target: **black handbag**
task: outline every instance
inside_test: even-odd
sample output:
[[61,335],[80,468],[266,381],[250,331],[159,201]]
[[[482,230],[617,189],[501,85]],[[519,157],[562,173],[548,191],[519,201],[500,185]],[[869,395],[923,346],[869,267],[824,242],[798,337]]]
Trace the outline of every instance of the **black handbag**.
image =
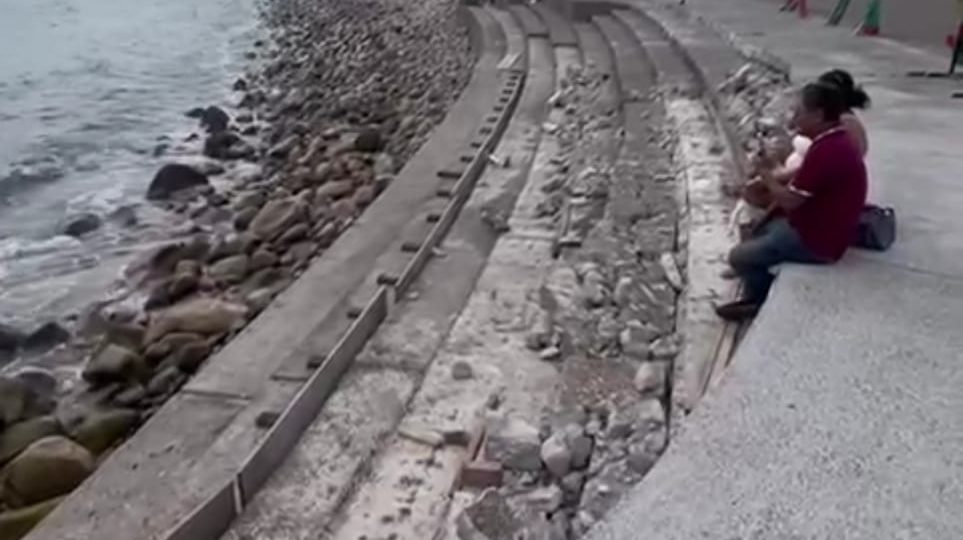
[[894,208],[884,207],[868,204],[862,209],[853,246],[860,248],[878,251],[885,251],[892,245],[896,237],[896,221]]

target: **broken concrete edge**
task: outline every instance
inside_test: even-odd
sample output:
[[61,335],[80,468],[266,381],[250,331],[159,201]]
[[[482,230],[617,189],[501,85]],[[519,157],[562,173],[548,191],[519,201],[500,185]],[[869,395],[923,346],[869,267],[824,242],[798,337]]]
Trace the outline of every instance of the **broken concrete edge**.
[[172,529],[162,537],[166,540],[198,540],[204,538],[217,538],[227,531],[231,523],[255,497],[258,490],[284,460],[317,415],[354,359],[387,316],[389,297],[388,287],[381,287],[326,360],[294,397],[258,446],[245,461],[236,475]]
[[429,233],[400,275],[396,285],[396,297],[402,298],[420,274],[435,250],[447,234],[489,162],[489,157],[503,134],[515,110],[525,83],[524,71],[509,69],[504,71],[506,86],[509,81],[517,81],[512,87],[510,99],[498,114],[498,119],[480,147],[476,150],[470,163],[455,184],[451,196],[442,213],[434,223]]

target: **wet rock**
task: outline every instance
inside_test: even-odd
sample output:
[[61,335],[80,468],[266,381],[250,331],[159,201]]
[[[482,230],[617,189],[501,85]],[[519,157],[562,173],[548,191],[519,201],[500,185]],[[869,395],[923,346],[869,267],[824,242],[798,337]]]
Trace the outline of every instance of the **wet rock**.
[[380,151],[385,143],[380,133],[376,130],[369,129],[363,131],[356,136],[354,143],[354,149],[361,152],[372,153]]
[[3,502],[14,508],[18,508],[63,495],[67,494],[79,485],[94,470],[94,459],[85,448],[62,436],[51,436],[36,441],[10,462],[0,474],[3,482],[0,486]]
[[43,324],[25,337],[22,343],[22,347],[27,350],[35,351],[44,351],[66,342],[70,340],[71,336],[69,331],[55,321],[51,321]]
[[249,225],[249,230],[258,237],[264,239],[272,239],[278,236],[305,217],[305,210],[294,198],[286,198],[272,200],[266,203]]
[[300,223],[295,225],[294,225],[284,232],[279,239],[279,243],[283,245],[288,245],[306,238],[310,230],[308,225],[304,223]]
[[274,266],[278,263],[278,257],[273,253],[265,249],[259,249],[254,252],[249,261],[249,272],[255,272],[262,269]]
[[152,396],[166,396],[175,392],[186,379],[186,375],[182,372],[174,365],[169,365],[158,371],[151,379],[148,384],[146,389],[148,394]]
[[130,380],[144,380],[149,374],[149,368],[141,357],[131,350],[115,344],[109,344],[90,358],[82,373],[83,379],[95,386],[101,386],[115,382],[124,382]]
[[237,150],[243,145],[243,140],[235,133],[228,131],[221,131],[209,135],[205,140],[203,148],[203,155],[213,159],[237,159],[244,156],[238,155]]
[[71,431],[72,438],[95,456],[100,454],[114,445],[128,434],[139,421],[140,415],[137,411],[130,409],[114,409],[110,410],[94,411],[88,414],[78,426]]
[[173,194],[179,191],[200,186],[209,185],[207,177],[192,167],[184,164],[171,163],[163,166],[155,175],[148,188],[147,195],[148,200],[156,200],[167,199]]
[[458,381],[471,379],[474,375],[473,369],[469,363],[464,361],[456,361],[451,368],[451,374],[453,379]]
[[200,278],[197,274],[191,273],[179,273],[173,278],[167,286],[165,302],[156,306],[159,307],[176,302],[197,290],[200,282]]
[[147,396],[147,389],[142,385],[138,383],[123,390],[113,397],[113,402],[120,407],[136,407],[142,404],[142,403]]
[[0,433],[0,466],[9,461],[34,442],[45,437],[60,434],[60,424],[53,416],[41,416],[16,423],[8,427]]
[[188,260],[204,260],[208,255],[210,248],[210,243],[205,235],[197,235],[187,242],[176,242],[162,246],[150,255],[147,265],[151,275],[164,276],[173,272],[181,261]]
[[203,342],[203,336],[194,333],[176,332],[166,335],[162,338],[148,347],[145,352],[145,358],[150,362],[156,362],[166,357],[175,351],[196,342]]
[[142,346],[143,340],[146,330],[143,326],[135,323],[109,323],[103,340],[107,343],[113,343],[132,350],[138,350]]
[[318,201],[322,202],[326,199],[337,199],[350,194],[354,191],[353,183],[349,180],[342,180],[338,181],[330,181],[318,188],[315,194],[315,198],[316,204]]
[[485,446],[485,455],[490,460],[499,462],[506,468],[525,471],[537,471],[541,469],[542,463],[540,454],[541,444],[538,429],[521,419],[513,416],[504,416],[491,419],[488,423],[487,436]]
[[219,238],[214,244],[208,256],[208,262],[215,262],[225,258],[235,256],[244,253],[246,246],[244,238],[238,234],[229,234]]
[[222,108],[215,106],[209,106],[204,111],[199,118],[202,127],[210,133],[218,133],[226,130],[230,122],[230,117]]
[[26,335],[18,329],[10,325],[0,323],[0,351],[12,352],[19,348]]
[[204,116],[206,108],[201,107],[195,107],[184,113],[186,117],[200,120]]
[[215,263],[209,268],[208,272],[211,277],[216,280],[228,283],[240,283],[248,273],[249,258],[247,255],[241,254],[225,258]]
[[654,397],[661,398],[665,393],[666,389],[669,366],[667,362],[654,361],[652,362],[643,362],[637,370],[633,380],[634,386],[641,394]]
[[94,231],[100,228],[102,224],[102,219],[97,214],[86,212],[67,218],[61,228],[61,233],[68,236],[76,237],[80,237],[86,234]]
[[63,498],[55,498],[22,508],[0,512],[0,540],[18,540],[24,537],[52,511],[61,502]]
[[215,335],[229,332],[244,320],[247,310],[244,306],[222,300],[210,298],[197,298],[158,312],[152,317],[144,343],[150,344],[173,332],[181,332],[194,333],[205,335]]
[[[231,88],[235,91],[246,91],[248,87],[247,81],[243,78],[237,78]],[[240,122],[240,115],[238,119]]]
[[251,207],[240,211],[236,214],[233,223],[235,230],[240,231],[244,231],[248,229],[251,223],[257,215],[259,208]]
[[15,377],[4,376],[0,378],[0,428],[11,425],[19,421],[48,413],[54,406],[52,393],[48,395],[44,395],[35,389],[25,380]]
[[186,344],[181,347],[174,355],[174,360],[178,368],[185,373],[195,373],[210,353],[210,347],[206,342],[200,341]]

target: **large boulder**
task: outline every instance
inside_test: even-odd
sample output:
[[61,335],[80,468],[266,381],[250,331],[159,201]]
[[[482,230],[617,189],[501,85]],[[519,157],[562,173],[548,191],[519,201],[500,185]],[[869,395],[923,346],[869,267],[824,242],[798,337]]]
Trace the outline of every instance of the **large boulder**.
[[177,163],[171,163],[163,166],[155,175],[148,188],[147,198],[151,200],[160,200],[169,198],[175,192],[200,186],[209,185],[208,177],[191,166]]
[[139,421],[140,416],[137,411],[130,409],[114,409],[110,410],[96,411],[86,416],[78,426],[72,432],[72,438],[93,454],[98,455],[111,447],[131,431]]
[[25,337],[25,333],[13,326],[4,323],[0,323],[0,351],[12,352],[19,348]]
[[41,325],[25,337],[22,344],[22,348],[36,352],[44,351],[66,342],[71,338],[70,332],[56,321],[51,321]]
[[230,117],[222,108],[215,106],[208,106],[200,115],[200,122],[202,127],[211,133],[218,133],[226,130],[230,122]]
[[24,508],[0,512],[0,540],[19,540],[24,537],[42,520],[61,502],[62,498],[55,498],[38,503]]
[[149,376],[149,368],[143,359],[136,353],[122,346],[115,344],[108,344],[90,358],[82,373],[84,379],[94,385],[103,385],[115,382],[125,382],[131,380],[143,380]]
[[65,220],[61,226],[61,233],[68,236],[77,237],[82,236],[99,228],[102,224],[102,219],[97,214],[89,212],[85,212],[70,217]]
[[6,428],[0,435],[0,466],[12,459],[31,444],[42,438],[60,433],[60,424],[53,416],[43,416],[18,422]]
[[0,501],[13,508],[18,508],[63,495],[67,494],[81,484],[94,469],[94,459],[88,450],[76,443],[62,436],[49,436],[33,443],[7,465],[0,473]]
[[0,377],[0,428],[14,424],[22,420],[45,414],[52,408],[52,396],[49,400],[32,388],[26,381],[13,377]]
[[145,340],[145,344],[150,344],[172,332],[184,332],[205,335],[215,335],[228,332],[244,321],[247,310],[246,306],[212,298],[197,298],[169,308],[156,314],[151,320]]

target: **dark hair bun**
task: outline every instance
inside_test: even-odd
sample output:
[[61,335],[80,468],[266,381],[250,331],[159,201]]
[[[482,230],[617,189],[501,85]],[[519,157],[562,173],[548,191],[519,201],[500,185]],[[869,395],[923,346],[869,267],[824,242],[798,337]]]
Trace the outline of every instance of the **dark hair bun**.
[[847,107],[851,109],[866,109],[870,104],[870,98],[866,92],[860,87],[856,85],[851,73],[841,69],[833,69],[822,74],[818,80],[821,82],[831,84],[839,88],[843,95],[844,101]]

